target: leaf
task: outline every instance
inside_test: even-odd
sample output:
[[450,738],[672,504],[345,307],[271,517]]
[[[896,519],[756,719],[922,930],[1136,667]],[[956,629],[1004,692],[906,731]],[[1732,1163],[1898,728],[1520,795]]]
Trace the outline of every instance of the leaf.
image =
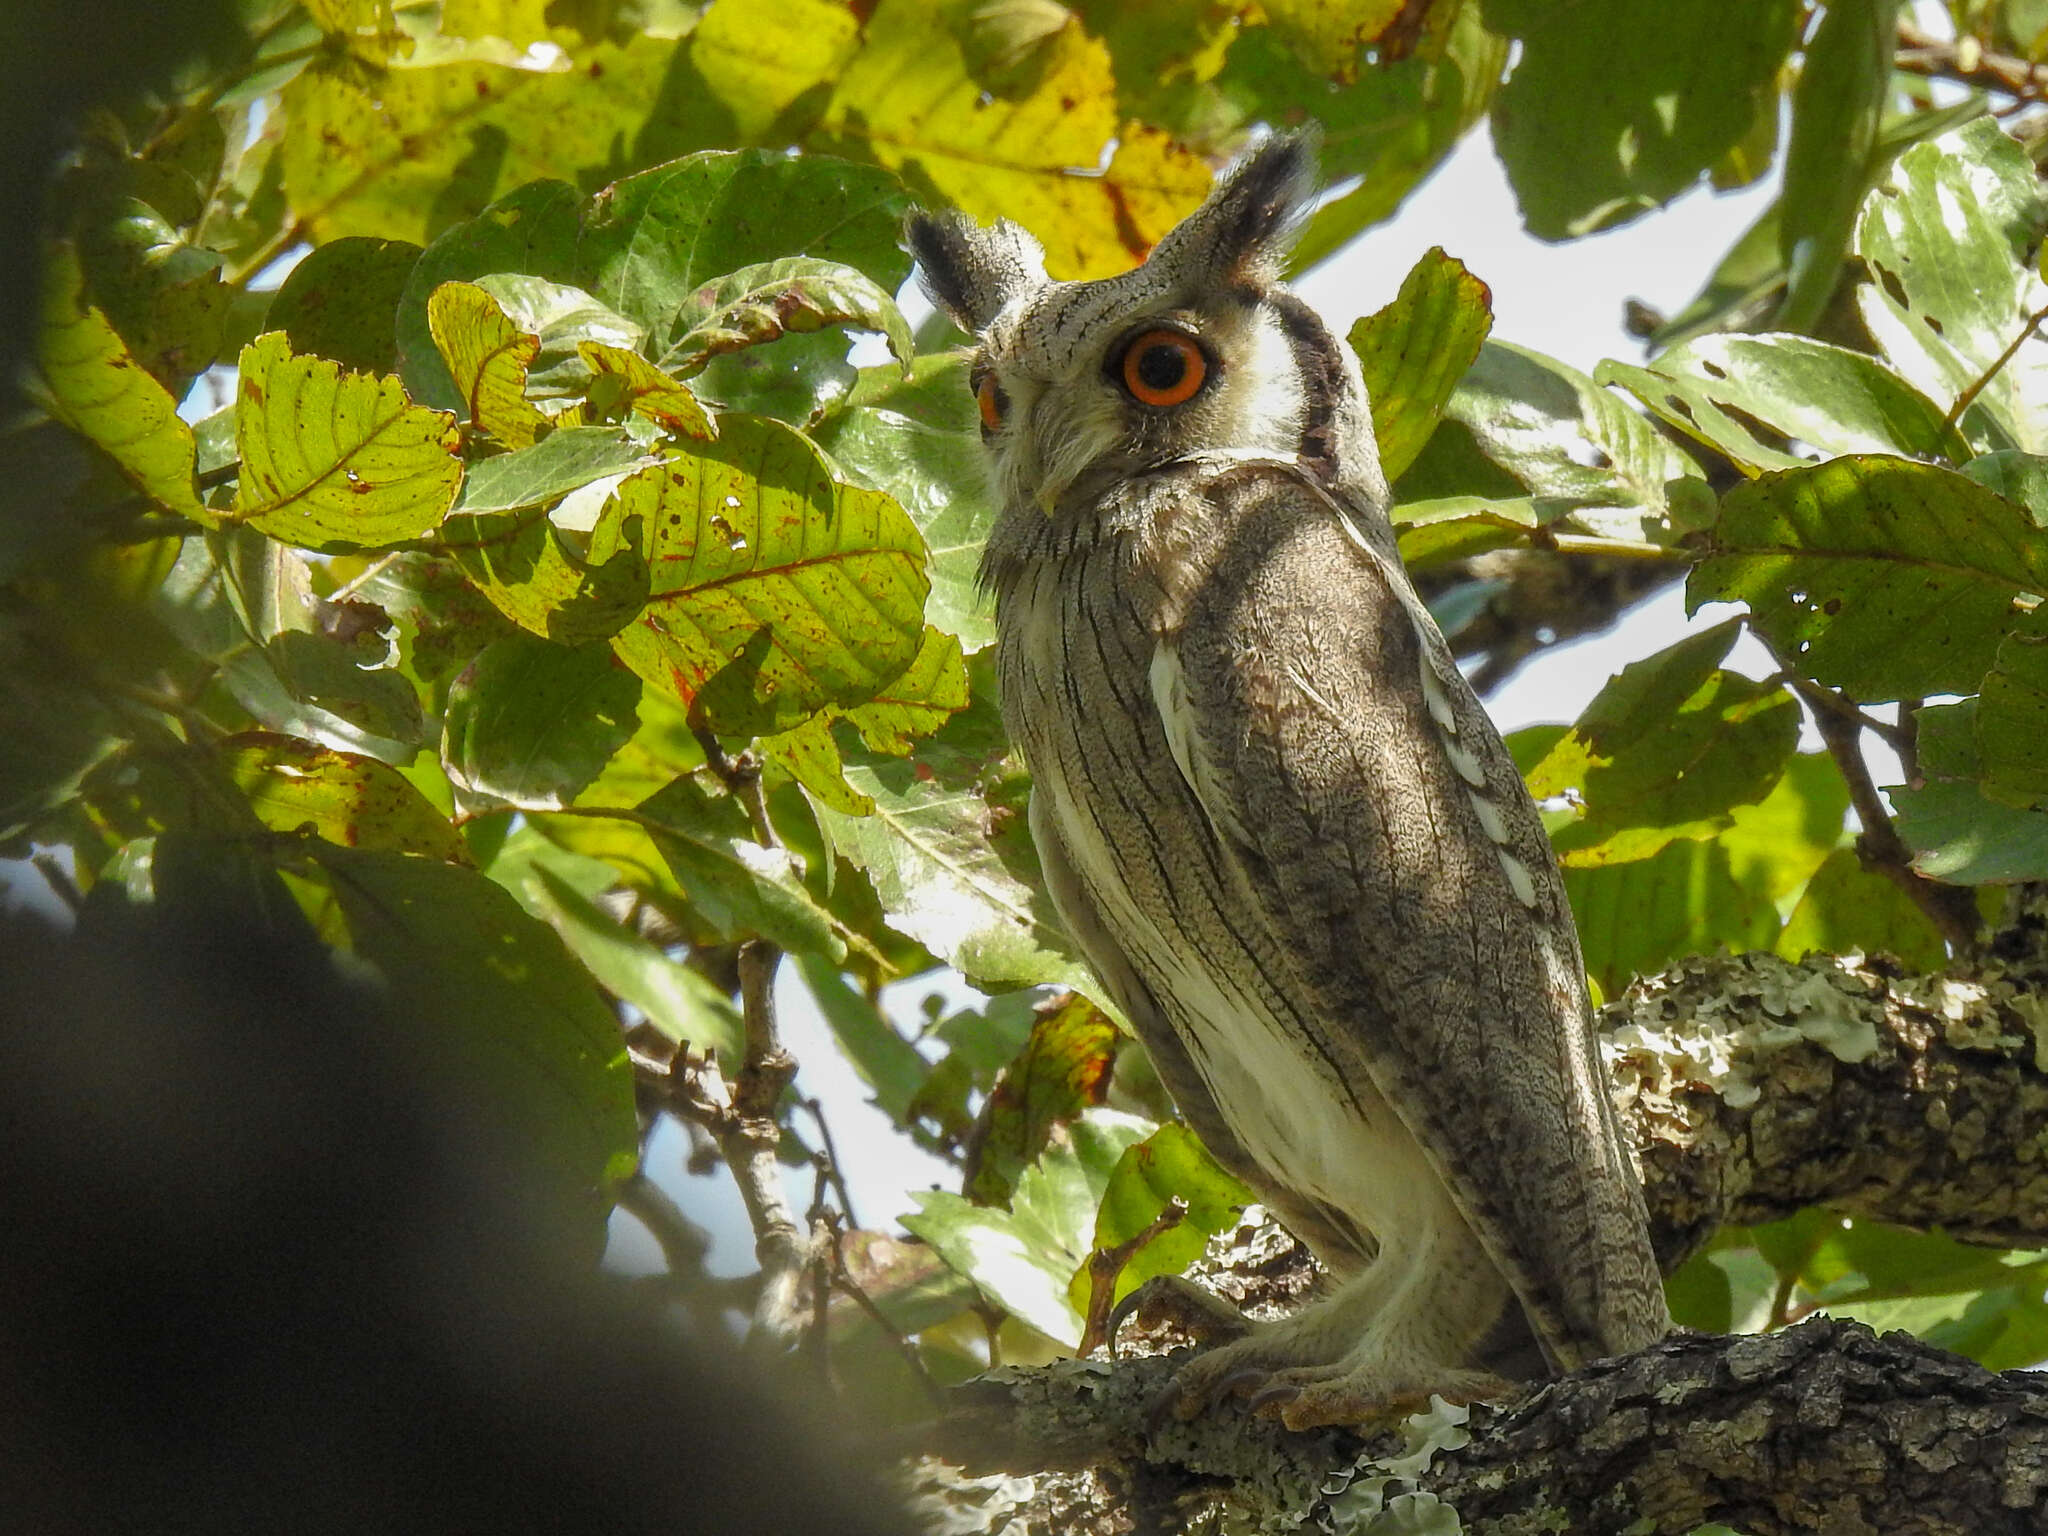
[[1993,369],[2048,300],[2048,288],[2033,271],[2032,258],[2048,222],[2048,204],[2027,154],[1988,117],[1905,151],[1893,164],[1863,207],[1855,248],[1872,274],[1856,295],[1863,321],[1894,368],[1942,407],[1989,376],[1962,424],[1971,435],[1991,437],[1990,446],[2048,452],[2048,343],[2033,339],[1993,373]]
[[920,1209],[901,1218],[904,1227],[930,1244],[954,1271],[970,1278],[987,1297],[1046,1336],[1071,1349],[1079,1340],[1083,1321],[1066,1296],[1069,1279],[1089,1253],[1095,1212],[1122,1151],[1152,1132],[1151,1122],[1096,1108],[1068,1128],[1070,1143],[1052,1146],[1019,1178],[1009,1210],[978,1206],[950,1192],[914,1191]]
[[593,341],[578,342],[577,353],[594,374],[591,399],[603,411],[609,403],[604,391],[609,386],[632,411],[684,436],[706,440],[716,437],[715,425],[690,388],[631,350]]
[[1564,871],[1564,881],[1576,918],[1588,973],[1608,998],[1616,997],[1635,976],[1655,974],[1683,957],[1726,946],[1734,951],[1770,947],[1781,925],[1770,896],[1737,882],[1726,851],[1717,841],[1672,841],[1648,859]]
[[551,809],[570,803],[637,730],[636,706],[642,690],[638,679],[617,664],[608,646],[595,642],[574,649],[521,634],[485,648],[450,690],[440,755],[451,782],[462,790],[516,806]]
[[1745,601],[1759,627],[1784,656],[1817,680],[1868,702],[1972,690],[1990,664],[2019,594],[2048,592],[2048,543],[2025,511],[1968,478],[1937,467],[1877,456],[1853,456],[1764,476],[1727,493],[1712,538],[1712,553],[1693,569],[1686,588],[1691,609],[1711,600]]
[[525,397],[527,373],[540,349],[540,337],[520,331],[486,290],[469,283],[449,282],[434,289],[427,302],[427,324],[472,424],[512,449],[529,447],[550,425],[543,413]]
[[422,248],[410,242],[359,235],[336,240],[309,253],[286,278],[272,302],[266,322],[271,329],[283,331],[293,353],[325,357],[354,372],[387,373],[397,366],[396,328],[398,307]]
[[[1138,1247],[1113,1276],[1113,1288],[1104,1301],[1117,1301],[1157,1274],[1179,1274],[1203,1254],[1210,1238],[1231,1228],[1256,1195],[1220,1165],[1187,1127],[1171,1123],[1124,1150],[1110,1176],[1097,1211],[1091,1256],[1138,1238],[1177,1199],[1187,1208],[1179,1222]],[[1070,1281],[1069,1301],[1086,1313],[1092,1312],[1093,1257]]]
[[1026,1043],[1004,1069],[982,1107],[967,1145],[963,1193],[976,1204],[1007,1204],[1022,1171],[1040,1155],[1059,1126],[1072,1121],[1105,1098],[1121,1040],[1115,1022],[1078,992],[1068,992],[1036,1011]]
[[557,529],[540,510],[450,518],[441,543],[469,579],[505,616],[524,629],[564,645],[609,638],[633,620],[648,601],[649,578],[638,526],[625,517],[616,497],[606,502],[594,529],[586,538]]
[[1801,891],[1843,841],[1850,797],[1847,784],[1835,762],[1824,752],[1794,754],[1771,792],[1754,805],[1737,805],[1730,814],[1731,825],[1714,837],[1737,884],[1766,898],[1779,909]]
[[428,1057],[469,1100],[488,1105],[491,1119],[512,1130],[572,1188],[602,1191],[632,1171],[638,1142],[630,1071],[616,1019],[554,932],[522,910],[510,894],[474,870],[411,856],[310,843],[301,845],[335,897],[352,952],[379,973],[396,1012],[417,1027]]
[[1779,208],[1778,246],[1787,279],[1786,292],[1774,324],[1787,331],[1810,330],[1820,319],[1835,288],[1877,153],[1878,135],[1891,92],[1898,0],[1838,0],[1828,6],[1806,47],[1792,99],[1791,131]]
[[1814,874],[1776,941],[1775,952],[1793,961],[1815,952],[1836,955],[1852,952],[1892,954],[1912,971],[1936,971],[1946,963],[1946,952],[1941,938],[1921,911],[1894,883],[1864,869],[1854,848],[1837,849]]
[[1561,504],[1548,511],[1549,518],[1576,508],[1574,520],[1596,531],[1630,537],[1655,536],[1667,518],[1667,481],[1701,476],[1697,465],[1662,438],[1651,424],[1586,375],[1542,354],[1504,342],[1488,341],[1452,396],[1445,415],[1466,427],[1488,458],[1515,476],[1530,492]]
[[1785,688],[1764,686],[1719,667],[1740,631],[1740,620],[1731,620],[1626,667],[1603,687],[1576,724],[1527,776],[1530,792],[1540,800],[1571,792],[1580,806],[1580,819],[1553,836],[1563,865],[1585,867],[1646,857],[1674,839],[1707,837],[1728,823],[1733,806],[1760,800],[1778,779],[1799,738],[1799,708]]
[[702,286],[746,266],[798,254],[853,267],[892,292],[908,277],[910,263],[897,242],[907,203],[900,183],[886,171],[817,155],[792,158],[779,152],[746,150],[698,154],[616,182],[592,204],[579,255],[580,280],[598,300],[660,335]]
[[650,456],[648,448],[617,428],[596,426],[548,427],[546,434],[530,446],[476,461],[469,466],[454,512],[465,515],[508,511],[557,502],[568,493],[646,465]]
[[[1714,335],[1671,348],[1641,368],[1606,360],[1594,372],[1597,382],[1625,386],[1670,425],[1721,451],[1747,472],[1800,467],[1819,457],[1875,452],[1911,457],[1967,459],[1970,450],[1932,402],[1870,356],[1802,337]],[[1779,439],[1796,440],[1813,454],[1797,453]]]
[[1489,288],[1436,246],[1414,266],[1393,303],[1355,323],[1347,337],[1363,368],[1382,468],[1390,484],[1408,468],[1431,435],[1458,382],[1477,357],[1492,323]]
[[797,954],[794,961],[842,1053],[865,1084],[874,1092],[874,1102],[901,1126],[909,1122],[911,1105],[931,1074],[932,1066],[871,1001],[846,983],[834,964],[810,954]]
[[994,642],[993,598],[978,583],[979,556],[995,517],[995,500],[983,492],[987,471],[964,354],[918,356],[908,381],[892,366],[862,370],[852,393],[809,433],[851,481],[888,493],[911,515],[928,543],[931,584],[925,617],[938,628],[956,636],[970,654]]
[[615,922],[586,895],[544,863],[533,863],[514,891],[530,911],[554,928],[569,949],[603,987],[634,1006],[669,1040],[701,1052],[717,1052],[729,1061],[738,1061],[744,1050],[743,1026],[732,1000],[704,975],[670,958],[648,940]]
[[676,316],[660,366],[684,374],[699,370],[714,357],[775,341],[787,334],[800,334],[842,324],[882,333],[907,374],[915,350],[909,327],[889,294],[855,268],[809,257],[787,257],[743,267],[699,289]]
[[242,350],[237,411],[237,442],[243,466],[235,504],[237,515],[250,526],[282,542],[308,548],[384,548],[421,536],[438,526],[452,504],[461,480],[458,431],[448,414],[410,405],[398,380],[345,373],[336,362],[294,356],[282,332],[272,332]]
[[1116,117],[1114,75],[1106,47],[1072,17],[1040,44],[1032,87],[1009,97],[990,96],[972,74],[943,10],[902,0],[884,0],[867,19],[863,46],[838,80],[823,123],[826,135],[858,145],[870,157],[934,187],[941,197],[983,220],[1014,218],[1044,242],[1048,270],[1055,278],[1098,278],[1127,269],[1200,202],[1211,180],[1204,161],[1157,129]]
[[1757,92],[1773,78],[1796,39],[1800,8],[1786,0],[1764,0],[1732,10],[1716,0],[1670,0],[1648,26],[1631,0],[1589,0],[1565,9],[1537,0],[1487,0],[1487,26],[1521,39],[1521,57],[1494,100],[1493,137],[1531,233],[1547,241],[1576,237],[1631,220],[1686,190],[1749,131]]
[[728,417],[718,442],[694,446],[620,484],[615,504],[625,518],[640,518],[651,585],[647,608],[612,641],[621,658],[651,684],[692,709],[694,718],[722,734],[745,736],[787,729],[828,704],[863,704],[912,663],[923,639],[923,542],[907,516],[885,495],[833,482],[817,452],[797,432],[760,418]]
[[258,819],[277,832],[310,832],[336,845],[399,853],[414,853],[452,863],[469,862],[462,839],[445,817],[398,770],[374,758],[324,748],[298,738],[263,732],[248,732],[227,738],[219,747],[223,772],[247,795]]
[[218,520],[199,501],[194,478],[195,445],[191,429],[179,418],[173,398],[139,363],[102,313],[84,301],[82,275],[74,248],[61,244],[46,252],[36,357],[52,414],[109,454],[131,484],[167,510],[210,524]]
[[1923,875],[1961,885],[2002,884],[2048,877],[2048,813],[1998,804],[1983,793],[1975,725],[1978,701],[1972,699],[1951,705],[1924,707],[1916,713],[1923,785],[1887,788],[1893,806],[1895,828],[1914,853],[1913,867]]
[[[356,649],[328,634],[304,629],[284,629],[264,642],[259,656],[289,700],[325,712],[387,742],[408,748],[423,739],[424,723],[418,696],[404,676],[388,666],[363,666]],[[243,701],[260,720],[276,729],[313,735],[313,724],[295,711],[278,712],[245,695]],[[231,684],[237,667],[232,662],[229,669]]]
[[846,955],[829,915],[804,888],[787,849],[762,847],[755,839],[744,815],[729,798],[713,799],[693,777],[677,779],[640,807],[639,816],[695,913],[729,940],[763,937],[796,954],[819,954],[836,963]]
[[83,264],[87,292],[139,363],[166,388],[176,391],[213,362],[220,348],[232,292],[221,280],[222,255],[189,242],[150,204],[131,197],[118,199],[104,209],[90,206],[80,223],[77,251]]
[[1023,817],[1029,782],[1010,753],[993,698],[994,680],[984,667],[973,675],[973,703],[921,746],[915,763],[872,752],[848,754],[847,780],[876,804],[872,816],[850,817],[821,805],[818,819],[833,850],[868,872],[889,923],[987,990],[996,991],[1044,983],[1089,986],[1088,974],[1074,956],[1046,896]]

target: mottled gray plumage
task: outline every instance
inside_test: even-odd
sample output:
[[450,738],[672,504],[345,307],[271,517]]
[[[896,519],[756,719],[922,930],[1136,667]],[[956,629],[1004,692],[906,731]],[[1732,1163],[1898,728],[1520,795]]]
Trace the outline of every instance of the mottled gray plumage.
[[1136,1027],[1190,1125],[1310,1243],[1341,1283],[1328,1301],[1196,1359],[1178,1379],[1185,1412],[1223,1386],[1252,1385],[1293,1424],[1356,1418],[1433,1390],[1476,1396],[1515,1376],[1645,1346],[1669,1326],[1636,1179],[1604,1087],[1572,920],[1542,826],[1509,756],[1401,568],[1356,360],[1278,280],[1288,241],[1313,192],[1312,150],[1285,137],[1265,142],[1136,271],[1098,283],[1047,282],[1029,236],[948,216],[915,215],[908,233],[933,298],[980,338],[974,371],[1001,510],[982,567],[998,598],[1001,706],[1035,774],[1030,820],[1058,908],[1109,995]]

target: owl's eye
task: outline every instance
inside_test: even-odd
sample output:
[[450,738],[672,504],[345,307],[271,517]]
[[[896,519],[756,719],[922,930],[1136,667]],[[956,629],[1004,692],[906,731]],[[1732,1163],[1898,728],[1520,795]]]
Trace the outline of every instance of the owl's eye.
[[981,419],[986,431],[993,432],[1001,429],[1009,404],[1008,397],[998,384],[993,374],[985,374],[978,383],[975,391]]
[[1184,333],[1167,329],[1154,329],[1140,334],[1127,344],[1121,358],[1120,373],[1124,386],[1134,398],[1148,406],[1170,407],[1189,401],[1203,386],[1210,366],[1198,343]]

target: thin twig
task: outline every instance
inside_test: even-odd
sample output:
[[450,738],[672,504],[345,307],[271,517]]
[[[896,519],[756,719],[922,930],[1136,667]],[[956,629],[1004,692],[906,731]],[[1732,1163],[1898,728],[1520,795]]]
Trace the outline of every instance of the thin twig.
[[82,911],[85,898],[69,871],[55,854],[48,852],[37,852],[31,856],[31,864],[43,878],[57,897],[74,914]]
[[835,1143],[829,1125],[825,1119],[820,1101],[814,1097],[801,1101],[817,1127],[823,1147],[816,1159],[821,1176],[829,1180],[848,1226],[856,1227],[860,1225],[855,1214],[849,1192],[843,1177]]
[[759,759],[751,752],[743,752],[737,757],[727,754],[714,733],[708,729],[696,728],[693,733],[705,755],[707,764],[745,809],[758,841],[765,848],[780,848],[782,843],[772,824],[765,801]]
[[2002,92],[2024,100],[2036,99],[2048,84],[2048,66],[1985,48],[1973,38],[1943,41],[1903,18],[1897,24],[1894,66],[1902,72],[1951,80]]
[[679,1280],[697,1280],[712,1242],[708,1234],[685,1214],[667,1192],[640,1171],[620,1188],[617,1203],[644,1226],[661,1250],[670,1274]]
[[829,1256],[834,1287],[852,1300],[886,1338],[892,1342],[923,1389],[936,1402],[944,1402],[944,1390],[932,1376],[920,1352],[900,1328],[890,1321],[855,1278],[846,1262],[844,1250],[844,1232],[835,1227],[832,1232]]
[[1531,530],[1530,544],[1568,554],[1670,562],[1691,560],[1694,556],[1689,551],[1645,541],[1553,532],[1546,528]]
[[1956,397],[1944,419],[1943,433],[1954,430],[1961,417],[1982,391],[2010,361],[2020,348],[2039,328],[2048,317],[2048,305],[2031,314],[2022,330],[1991,364],[1963,391]]

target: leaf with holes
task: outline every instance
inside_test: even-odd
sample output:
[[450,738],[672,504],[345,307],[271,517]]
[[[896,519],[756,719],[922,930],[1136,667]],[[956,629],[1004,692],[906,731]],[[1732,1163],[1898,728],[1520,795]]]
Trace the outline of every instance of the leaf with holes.
[[[1594,371],[1597,382],[1626,387],[1671,426],[1722,452],[1748,472],[1800,467],[1820,457],[1872,452],[1961,461],[1969,456],[1968,444],[1944,420],[1940,409],[1873,357],[1802,337],[1714,335],[1672,348],[1641,368],[1607,360]],[[1786,440],[1796,440],[1814,450],[1813,456],[1794,453]]]
[[222,770],[246,793],[259,820],[282,833],[308,830],[336,845],[418,854],[453,863],[468,863],[464,842],[446,818],[399,770],[373,758],[328,749],[299,738],[251,731],[226,739],[219,747]]
[[914,348],[909,326],[888,293],[858,270],[842,264],[808,257],[787,257],[741,268],[699,288],[675,316],[660,366],[684,375],[698,371],[714,357],[773,342],[788,334],[802,334],[840,325],[881,333],[907,373]]
[[1709,553],[1688,577],[1688,602],[1741,601],[1782,656],[1818,681],[1870,701],[1972,691],[1993,661],[2020,595],[2048,593],[2048,541],[2027,511],[1964,476],[1934,466],[1878,456],[1850,456],[1815,466],[1765,475],[1726,494]]
[[587,394],[595,409],[607,415],[617,404],[683,436],[706,440],[717,436],[714,422],[688,386],[629,349],[588,340],[577,343],[577,353],[594,375]]
[[473,425],[514,450],[530,446],[549,425],[546,416],[526,396],[527,372],[540,350],[540,337],[521,331],[487,291],[469,282],[449,282],[433,290],[427,305],[428,327]]
[[647,681],[691,708],[700,721],[723,734],[746,736],[788,729],[825,706],[865,704],[913,662],[923,641],[924,543],[907,515],[886,495],[834,482],[816,450],[797,432],[761,418],[730,417],[716,443],[698,445],[621,483],[614,502],[624,516],[639,519],[651,584],[648,605],[612,642],[622,658]]
[[2026,152],[1988,116],[1903,153],[1864,203],[1855,246],[1872,276],[1857,292],[1861,317],[1887,358],[1902,375],[1943,408],[1984,381],[1961,425],[1987,447],[2048,451],[2048,339],[2022,340],[2038,312],[2048,305],[2048,287],[2034,271],[2032,258],[2048,225],[2048,202]]
[[236,432],[242,467],[235,514],[247,524],[284,543],[315,549],[384,548],[419,537],[439,526],[456,497],[463,469],[456,453],[461,437],[450,414],[411,405],[396,378],[349,374],[330,360],[293,356],[283,332],[268,333],[241,353]]
[[1391,484],[1408,468],[1429,438],[1460,379],[1476,359],[1492,324],[1490,289],[1438,246],[1427,252],[1406,277],[1394,302],[1353,325],[1347,340],[1358,355],[1372,409],[1374,433],[1384,473]]

